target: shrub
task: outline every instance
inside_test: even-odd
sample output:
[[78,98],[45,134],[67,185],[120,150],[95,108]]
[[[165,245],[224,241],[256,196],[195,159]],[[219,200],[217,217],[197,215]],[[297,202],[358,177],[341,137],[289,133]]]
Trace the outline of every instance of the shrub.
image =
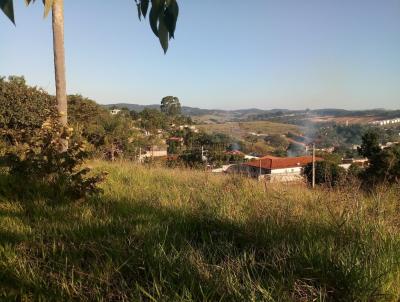
[[55,98],[44,91],[36,87],[31,87],[27,86],[23,77],[11,76],[6,80],[0,78],[0,129],[29,129],[40,128],[44,121],[50,117],[56,118],[57,114],[55,108],[56,103]]
[[[346,177],[346,170],[341,167],[335,163],[327,161],[320,162],[316,162],[315,171],[315,184],[324,184],[330,187],[336,186],[344,182]],[[312,181],[312,164],[308,164],[304,169],[304,173],[306,177],[308,182],[311,183]]]
[[[87,176],[90,169],[82,167],[83,161],[87,158],[88,154],[86,150],[84,141],[71,141],[72,130],[64,127],[54,120],[49,120],[42,124],[41,128],[28,131],[21,130],[19,131],[3,129],[0,133],[1,138],[7,137],[9,142],[0,153],[0,166],[6,169],[10,178],[11,191],[26,197],[38,190],[45,195],[51,198],[71,198],[78,199],[99,192],[97,184],[102,178],[102,175],[92,176]],[[65,140],[70,143],[67,151],[63,152],[60,151]]]

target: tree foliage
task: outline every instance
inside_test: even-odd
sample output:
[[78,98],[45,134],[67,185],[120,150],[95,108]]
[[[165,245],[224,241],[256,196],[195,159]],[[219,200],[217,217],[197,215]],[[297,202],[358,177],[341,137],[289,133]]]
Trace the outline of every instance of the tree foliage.
[[379,135],[377,131],[370,130],[365,133],[362,137],[362,143],[359,149],[358,150],[360,154],[361,155],[367,158],[371,158],[376,156],[380,154],[381,150],[380,146],[379,145]]
[[7,170],[10,177],[10,184],[16,194],[21,194],[25,197],[38,191],[48,194],[48,198],[62,199],[66,197],[71,198],[81,198],[99,192],[97,183],[102,180],[102,175],[92,176],[87,176],[89,169],[82,166],[83,162],[88,156],[84,141],[76,141],[64,152],[59,152],[61,146],[65,140],[70,141],[72,129],[69,129],[63,126],[56,120],[49,119],[43,123],[41,127],[33,129],[28,132],[3,129],[0,130],[0,139],[5,136],[11,138],[11,143],[7,145],[5,150],[0,150],[0,167]]
[[[316,184],[324,184],[330,187],[336,186],[344,182],[346,178],[346,173],[345,169],[341,167],[337,164],[332,162],[326,161],[315,162],[315,180]],[[308,183],[312,183],[312,164],[308,164],[304,169],[304,175],[306,176]]]
[[[150,9],[149,18],[152,31],[157,36],[164,51],[166,53],[168,49],[170,39],[174,38],[177,21],[179,13],[179,7],[176,0],[135,0],[137,6],[139,19],[146,17],[149,7]],[[11,21],[15,24],[14,7],[14,0],[0,0],[0,8]],[[42,0],[44,7],[44,16],[46,17],[50,11],[55,0]],[[28,5],[35,2],[35,0],[25,0],[26,5]]]
[[[17,135],[19,143],[27,142],[32,131],[40,129],[45,121],[56,119],[58,115],[55,106],[55,97],[36,87],[31,87],[26,84],[23,77],[11,76],[7,79],[3,78],[0,81],[0,129],[5,130],[0,138],[2,144],[11,145],[15,144],[17,141],[13,141]],[[68,95],[69,111],[68,123],[74,130],[71,138],[71,142],[85,140],[89,143],[86,147],[98,155],[104,154],[109,149],[113,147],[117,148],[125,154],[133,152],[132,147],[130,142],[136,138],[138,131],[134,129],[134,123],[129,114],[127,116],[123,115],[112,116],[108,111],[91,100],[79,95]]]
[[168,127],[169,121],[165,114],[164,114],[158,110],[154,109],[146,109],[139,113],[140,125],[140,126],[148,131],[154,132],[158,129],[165,129]]
[[167,96],[162,99],[160,108],[162,112],[168,116],[175,117],[173,116],[177,116],[181,114],[181,105],[179,99],[176,97],[171,96]]
[[41,127],[44,121],[50,117],[56,118],[57,114],[55,106],[56,103],[55,98],[43,90],[36,87],[31,87],[27,86],[24,77],[13,76],[9,76],[8,79],[2,78],[0,80],[0,128],[5,129],[23,129],[27,130]]
[[376,185],[383,183],[400,183],[400,146],[396,145],[389,148],[383,149],[379,146],[379,135],[374,131],[368,131],[362,138],[363,141],[359,151],[362,156],[367,157],[369,161],[369,165],[364,172],[360,174],[364,183],[368,188],[372,188]]

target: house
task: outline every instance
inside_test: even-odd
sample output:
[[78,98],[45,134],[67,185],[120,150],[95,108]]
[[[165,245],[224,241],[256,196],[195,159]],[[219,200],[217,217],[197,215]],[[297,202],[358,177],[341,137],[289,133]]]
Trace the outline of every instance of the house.
[[[234,173],[239,173],[246,174],[252,177],[263,179],[273,182],[282,182],[303,181],[303,177],[302,175],[304,167],[313,161],[313,156],[289,157],[284,157],[264,156],[257,160],[253,160],[237,166],[229,168],[227,172]],[[316,157],[316,161],[321,161],[324,159]]]
[[197,127],[193,125],[189,125],[185,124],[186,125],[181,125],[177,127],[174,127],[178,130],[182,130],[187,129],[195,133],[197,133],[200,131],[196,128]]
[[119,109],[114,109],[110,110],[110,112],[111,115],[116,115],[120,113],[122,111]]
[[330,154],[334,152],[335,148],[336,147],[328,147],[326,148],[317,148],[315,149],[316,151],[330,153]]
[[251,160],[258,159],[259,157],[251,155],[246,154],[238,150],[232,150],[230,151],[225,151],[224,154],[229,155],[239,156],[244,158],[246,160]]
[[398,142],[388,142],[385,144],[381,144],[379,145],[381,149],[385,149],[390,148],[400,143]]
[[358,159],[354,158],[344,158],[346,159],[342,159],[342,167],[345,168],[347,167],[343,165],[348,165],[348,167],[353,164],[362,167],[366,167],[368,164],[368,159],[366,158],[362,158]]
[[247,160],[255,160],[260,158],[256,156],[249,154],[251,155],[245,154],[244,159]]
[[382,126],[387,125],[400,123],[400,118],[396,118],[392,119],[383,120],[373,121],[368,124],[370,124]]
[[227,150],[229,151],[225,151],[224,154],[229,155],[237,156],[241,156],[244,157],[245,155],[244,153],[238,150]]
[[141,163],[144,159],[149,158],[164,157],[168,156],[167,150],[165,148],[157,146],[150,146],[152,147],[148,147],[144,152],[140,154],[138,159]]
[[184,142],[184,138],[180,137],[171,137],[166,140],[168,141],[182,143]]
[[231,166],[237,166],[234,164],[229,164],[227,165],[222,165],[222,167],[220,168],[215,168],[211,170],[214,173],[227,173],[229,168],[233,167]]

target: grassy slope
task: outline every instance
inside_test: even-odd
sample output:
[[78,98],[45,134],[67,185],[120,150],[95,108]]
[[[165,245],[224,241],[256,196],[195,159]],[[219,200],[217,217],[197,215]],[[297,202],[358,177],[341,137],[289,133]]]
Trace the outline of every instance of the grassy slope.
[[67,204],[52,204],[44,201],[24,202],[0,199],[0,301],[16,298],[29,300],[50,299],[156,301],[331,301],[397,301],[400,297],[399,251],[400,247],[399,190],[391,189],[368,199],[355,191],[341,192],[312,191],[299,187],[272,187],[266,192],[262,185],[254,181],[236,177],[223,177],[197,172],[140,167],[130,164],[108,164],[97,162],[95,165],[110,172],[108,180],[104,185],[104,196],[86,202]]
[[242,139],[250,132],[260,133],[272,135],[273,134],[286,134],[290,131],[295,133],[299,133],[301,131],[300,127],[294,125],[279,123],[264,121],[256,121],[254,122],[229,122],[221,124],[199,125],[198,128],[202,129],[210,133],[216,132],[223,133],[230,135],[237,138]]

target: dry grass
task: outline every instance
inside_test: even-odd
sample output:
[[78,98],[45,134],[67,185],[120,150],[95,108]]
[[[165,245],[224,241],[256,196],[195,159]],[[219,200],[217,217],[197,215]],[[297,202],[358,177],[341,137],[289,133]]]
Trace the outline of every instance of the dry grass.
[[0,300],[44,301],[49,300],[112,301],[398,301],[400,297],[400,220],[399,188],[387,188],[369,197],[355,190],[328,191],[323,189],[312,191],[304,187],[274,186],[267,189],[256,181],[238,177],[217,176],[197,171],[153,168],[126,163],[93,162],[95,168],[109,171],[108,181],[103,185],[104,194],[88,201],[64,204],[41,200],[25,201],[0,199]]
[[264,121],[257,121],[253,122],[229,122],[221,124],[200,125],[197,127],[209,133],[223,133],[234,137],[240,139],[242,139],[247,136],[250,132],[266,134],[270,135],[277,134],[287,134],[289,131],[295,133],[301,133],[301,127],[294,125]]

